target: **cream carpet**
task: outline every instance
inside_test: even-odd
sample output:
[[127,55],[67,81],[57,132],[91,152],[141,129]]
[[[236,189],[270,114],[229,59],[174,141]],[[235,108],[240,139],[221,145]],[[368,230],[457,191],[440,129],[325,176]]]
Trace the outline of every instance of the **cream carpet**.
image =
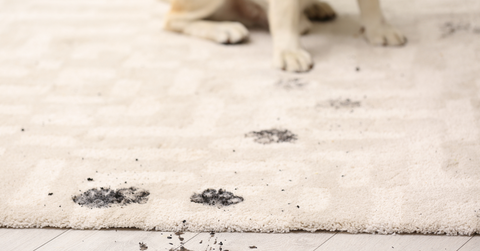
[[478,0],[383,1],[386,17],[409,37],[409,44],[403,48],[372,48],[360,37],[356,2],[351,0],[332,1],[340,16],[332,23],[317,24],[311,34],[302,39],[315,58],[316,68],[308,74],[285,74],[271,68],[270,35],[260,30],[252,31],[250,44],[235,46],[223,46],[162,31],[160,23],[168,5],[150,0],[7,0],[0,3],[0,227],[33,227],[96,228],[129,227],[170,231],[240,231],[283,232],[295,230],[337,230],[350,232],[464,234],[480,233],[480,8]]

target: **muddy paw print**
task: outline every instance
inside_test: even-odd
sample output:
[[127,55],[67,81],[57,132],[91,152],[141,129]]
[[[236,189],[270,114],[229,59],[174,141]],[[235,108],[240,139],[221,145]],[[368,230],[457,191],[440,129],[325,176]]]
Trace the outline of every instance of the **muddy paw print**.
[[228,206],[239,203],[244,201],[244,197],[237,196],[232,193],[222,189],[217,190],[213,189],[207,189],[200,193],[195,193],[190,197],[191,202],[198,203],[206,205],[215,206]]
[[93,188],[88,190],[82,194],[76,195],[72,197],[73,201],[83,207],[83,206],[91,208],[105,208],[109,207],[113,205],[117,205],[124,206],[132,203],[143,204],[147,203],[150,193],[146,190],[133,187],[127,188],[123,188],[115,190],[110,189],[101,187],[102,188]]
[[245,137],[253,137],[255,142],[262,144],[282,143],[285,142],[293,142],[297,140],[297,135],[293,134],[291,131],[287,130],[272,129],[270,130],[254,131],[246,134]]

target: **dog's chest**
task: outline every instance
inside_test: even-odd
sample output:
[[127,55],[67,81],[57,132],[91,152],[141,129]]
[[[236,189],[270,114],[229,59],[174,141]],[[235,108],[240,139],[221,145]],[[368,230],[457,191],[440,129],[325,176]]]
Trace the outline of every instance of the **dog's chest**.
[[[225,3],[223,11],[221,11],[222,14],[228,16],[235,16],[238,20],[247,25],[268,25],[268,16],[269,0],[225,0]],[[312,0],[298,0],[300,4],[302,9]]]
[[228,0],[229,3],[226,5],[229,5],[230,11],[235,12],[239,19],[244,23],[252,25],[258,24],[260,25],[264,25],[268,24],[267,12],[268,4],[268,0]]

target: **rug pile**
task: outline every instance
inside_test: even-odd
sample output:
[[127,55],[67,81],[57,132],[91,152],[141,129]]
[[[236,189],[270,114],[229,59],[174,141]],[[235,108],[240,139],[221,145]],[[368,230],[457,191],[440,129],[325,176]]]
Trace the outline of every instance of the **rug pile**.
[[480,233],[480,42],[479,1],[428,0],[405,5],[402,1],[385,1],[386,16],[409,38],[408,46],[400,48],[379,48],[368,45],[360,34],[355,0],[331,2],[340,15],[336,21],[318,24],[302,41],[315,58],[316,67],[308,74],[287,74],[271,68],[271,40],[267,31],[253,30],[248,45],[226,46],[162,31],[162,18],[168,7],[163,3],[147,0],[20,0],[0,2],[0,227],[56,227],[81,229],[123,227],[169,231],[239,231],[284,232],[296,230],[319,230],[378,233],[404,233],[467,234]]

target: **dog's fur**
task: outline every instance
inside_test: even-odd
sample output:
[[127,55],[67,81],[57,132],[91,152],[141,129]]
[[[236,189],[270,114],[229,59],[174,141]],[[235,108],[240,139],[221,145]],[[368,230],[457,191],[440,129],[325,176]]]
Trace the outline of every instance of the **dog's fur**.
[[[294,72],[304,72],[310,70],[313,66],[313,62],[309,53],[303,49],[300,43],[300,35],[307,32],[311,26],[310,20],[326,20],[333,19],[336,15],[333,9],[326,3],[315,0],[170,0],[171,6],[170,11],[165,19],[164,29],[212,40],[219,43],[228,44],[240,43],[248,39],[248,31],[245,26],[254,25],[269,26],[273,39],[273,63],[276,68]],[[375,45],[387,45],[398,46],[406,43],[406,38],[397,30],[386,22],[380,8],[379,0],[358,0],[364,33],[368,41]]]

